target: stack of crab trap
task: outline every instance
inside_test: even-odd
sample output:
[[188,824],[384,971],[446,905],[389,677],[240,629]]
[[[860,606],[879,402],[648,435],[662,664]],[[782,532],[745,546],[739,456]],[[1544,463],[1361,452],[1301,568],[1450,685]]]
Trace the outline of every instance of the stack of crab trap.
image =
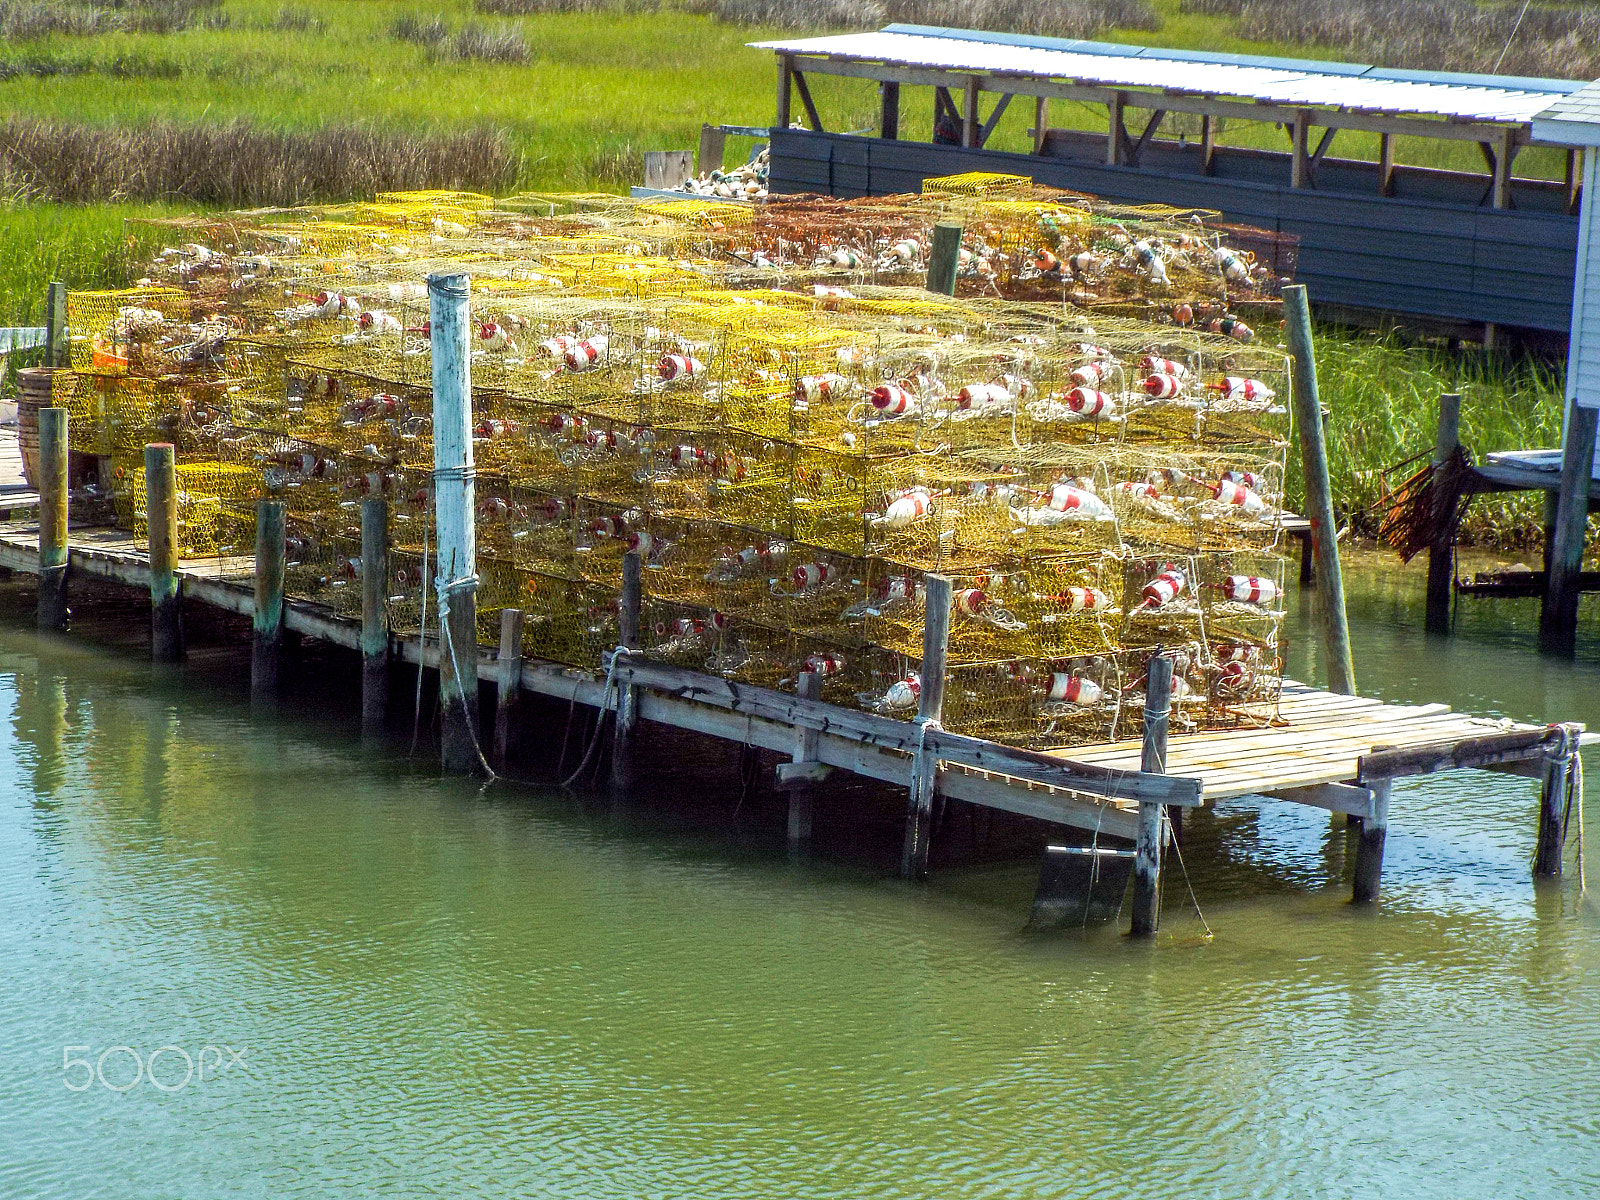
[[[858,201],[785,197],[754,204],[553,195],[389,194],[363,205],[145,223],[164,247],[133,290],[71,296],[72,366],[53,385],[72,416],[73,448],[100,456],[102,486],[125,527],[143,533],[142,446],[176,442],[184,555],[248,555],[259,497],[286,501],[290,593],[350,615],[360,611],[360,502],[378,494],[391,505],[390,625],[415,638],[431,621],[432,403],[426,276],[439,271],[469,275],[476,334],[472,362],[480,639],[490,643],[503,607],[523,610],[526,654],[592,671],[616,641],[623,556],[635,551],[644,567],[643,652],[666,663],[783,689],[814,671],[825,699],[907,718],[918,708],[927,575],[953,580],[945,725],[1032,748],[1085,744],[1134,734],[1149,656],[1159,647],[1175,655],[1174,724],[1181,729],[1271,722],[1278,702],[1282,613],[1286,358],[1253,331],[1274,326],[1278,292],[1294,268],[1292,244],[1188,210],[1119,207],[1000,175],[929,180],[922,195]],[[955,296],[923,289],[933,224],[958,220],[965,230]]]

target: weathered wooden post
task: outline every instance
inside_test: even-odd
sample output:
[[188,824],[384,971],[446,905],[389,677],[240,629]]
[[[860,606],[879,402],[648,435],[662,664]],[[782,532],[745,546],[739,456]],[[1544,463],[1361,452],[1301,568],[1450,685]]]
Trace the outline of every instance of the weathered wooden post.
[[1559,494],[1547,568],[1547,578],[1540,619],[1540,650],[1569,658],[1575,655],[1578,600],[1580,595],[1581,567],[1589,507],[1589,493],[1595,448],[1597,409],[1582,406],[1574,398],[1568,406]]
[[497,768],[504,769],[509,753],[513,720],[521,689],[523,659],[522,648],[524,624],[523,610],[515,608],[504,608],[501,612],[500,637],[497,660],[497,699],[493,743],[494,762]]
[[[630,684],[618,684],[617,706],[611,767],[611,786],[617,792],[626,792],[632,784],[632,742],[637,719],[637,689]],[[642,604],[642,563],[637,550],[624,554],[619,622],[619,643],[631,651],[640,648],[640,627]]]
[[928,290],[946,295],[954,295],[963,227],[959,224],[948,222],[938,222],[933,226],[932,243],[929,258],[926,286]]
[[252,699],[271,699],[277,694],[284,626],[284,599],[286,552],[286,507],[284,501],[265,499],[257,501],[254,591],[252,626],[251,689]]
[[[813,779],[807,772],[816,768],[821,733],[802,726],[798,732],[796,749],[792,762],[794,769],[793,778],[784,781],[788,797],[787,843],[791,859],[803,857],[812,835],[814,792]],[[822,678],[818,671],[804,670],[799,673],[796,692],[800,699],[814,701],[820,699]]]
[[478,705],[475,534],[475,478],[471,432],[470,319],[470,283],[464,273],[438,273],[428,276],[433,387],[434,481],[437,538],[436,585],[441,634],[440,699],[442,713],[441,764],[447,772],[470,773],[479,767],[477,740]]
[[1559,877],[1562,873],[1566,810],[1565,804],[1573,762],[1575,740],[1565,736],[1545,760],[1541,774],[1540,814],[1535,862],[1533,872],[1536,877],[1548,878]]
[[[1143,936],[1155,934],[1159,924],[1159,882],[1163,844],[1165,839],[1164,806],[1157,802],[1141,801],[1135,847],[1134,882],[1131,935]],[[1150,658],[1147,670],[1141,772],[1164,774],[1166,769],[1173,663],[1169,656],[1159,653]]]
[[37,627],[42,630],[59,630],[66,626],[68,615],[68,415],[66,409],[51,407],[39,410],[39,560]]
[[382,495],[365,498],[362,507],[361,576],[362,580],[362,622],[360,640],[362,663],[362,734],[369,740],[382,737],[386,722],[390,645],[387,606],[388,576],[388,502]]
[[896,140],[898,136],[900,89],[899,82],[885,81],[879,83],[880,95],[880,137],[886,140]]
[[62,281],[54,281],[48,284],[46,310],[46,331],[44,367],[65,367],[70,365],[67,313],[67,287]]
[[184,640],[179,572],[175,461],[175,447],[169,443],[156,443],[145,446],[146,501],[152,618],[152,658],[159,662],[179,661],[184,655]]
[[[1373,794],[1368,816],[1362,822],[1357,850],[1351,900],[1355,903],[1369,903],[1378,900],[1390,801],[1393,784],[1391,777],[1361,781]],[[1387,747],[1373,747],[1377,750]]]
[[[917,724],[924,730],[930,726],[937,728],[941,722],[952,602],[952,584],[948,577],[930,574],[925,577],[925,617],[919,705]],[[922,879],[927,877],[931,837],[931,818],[937,779],[937,758],[924,744],[913,755],[901,873],[907,879]]]
[[1299,431],[1306,501],[1306,515],[1310,523],[1316,567],[1320,577],[1320,606],[1328,664],[1328,686],[1332,692],[1353,695],[1356,690],[1340,564],[1317,380],[1308,301],[1305,285],[1292,285],[1282,290],[1287,339],[1294,362],[1292,397],[1294,419]]
[[1450,527],[1450,518],[1460,498],[1454,487],[1448,487],[1442,477],[1446,465],[1454,456],[1459,446],[1461,396],[1447,392],[1440,396],[1435,450],[1432,459],[1433,474],[1430,489],[1431,519],[1439,532],[1429,550],[1426,602],[1425,629],[1429,634],[1448,634],[1451,629],[1451,606],[1454,577],[1454,534]]

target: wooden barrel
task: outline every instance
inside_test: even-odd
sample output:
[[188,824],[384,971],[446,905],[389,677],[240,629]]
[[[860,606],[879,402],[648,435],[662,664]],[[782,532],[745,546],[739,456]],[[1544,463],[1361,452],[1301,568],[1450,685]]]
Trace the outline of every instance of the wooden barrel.
[[36,367],[19,370],[18,419],[18,441],[24,476],[29,485],[38,488],[39,451],[39,409],[52,406],[52,378],[57,368]]

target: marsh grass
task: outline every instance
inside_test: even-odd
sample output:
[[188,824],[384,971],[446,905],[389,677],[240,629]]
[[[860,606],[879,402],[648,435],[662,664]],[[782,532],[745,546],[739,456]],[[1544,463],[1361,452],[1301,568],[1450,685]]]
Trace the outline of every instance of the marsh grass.
[[1600,73],[1600,10],[1591,4],[1535,5],[1475,3],[1471,0],[1181,0],[1181,12],[1234,18],[1237,35],[1261,41],[1298,43],[1338,50],[1360,61],[1386,66],[1590,80]]
[[[1396,332],[1374,333],[1326,325],[1315,332],[1321,402],[1331,410],[1327,430],[1330,472],[1339,520],[1359,536],[1375,536],[1380,515],[1372,507],[1419,464],[1406,467],[1386,477],[1385,471],[1435,444],[1438,395],[1452,391],[1462,395],[1462,444],[1479,457],[1496,450],[1552,447],[1560,444],[1564,381],[1562,367],[1539,358],[1487,355],[1472,349],[1452,351],[1437,344],[1411,340]],[[1540,501],[1530,494],[1478,496],[1470,507],[1463,538],[1480,545],[1519,550],[1538,541]],[[1291,490],[1299,492],[1299,470],[1291,453]]]
[[530,55],[521,30],[503,25],[492,28],[470,21],[454,32],[444,20],[436,18],[426,21],[412,14],[404,14],[391,24],[391,33],[397,39],[426,47],[435,59],[471,60],[494,63],[525,63]]
[[0,166],[16,188],[37,199],[73,203],[110,199],[187,200],[222,207],[289,205],[370,195],[379,191],[432,187],[503,191],[513,186],[520,172],[520,157],[504,134],[485,126],[463,130],[405,135],[351,125],[332,125],[304,133],[258,129],[243,120],[223,125],[152,125],[108,129],[14,118],[0,125]]
[[[15,41],[34,40],[55,35],[82,37],[118,32],[165,34],[185,30],[197,24],[208,9],[215,9],[223,0],[124,0],[108,6],[74,0],[0,0],[0,38]],[[213,19],[223,15],[213,12],[209,16]]]

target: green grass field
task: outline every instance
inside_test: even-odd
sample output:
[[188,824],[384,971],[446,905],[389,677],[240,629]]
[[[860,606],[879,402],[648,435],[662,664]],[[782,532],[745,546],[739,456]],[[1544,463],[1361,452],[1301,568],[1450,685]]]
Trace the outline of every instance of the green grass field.
[[[644,150],[696,146],[702,121],[765,125],[774,111],[772,55],[744,43],[781,34],[680,11],[479,17],[468,0],[318,0],[286,11],[276,0],[222,0],[227,26],[161,34],[118,33],[6,43],[0,54],[0,102],[11,116],[109,126],[249,120],[259,127],[310,132],[331,124],[361,124],[416,136],[486,124],[506,131],[519,155],[522,188],[620,191],[640,177]],[[1344,508],[1355,517],[1378,493],[1377,470],[1429,444],[1433,398],[1441,390],[1465,390],[1467,441],[1480,449],[1550,444],[1560,435],[1559,376],[1554,370],[1325,329],[1321,369],[1325,401],[1334,406],[1334,472]],[[0,324],[38,323],[46,281],[59,277],[75,288],[118,286],[147,248],[124,238],[124,217],[185,210],[180,196],[161,203],[63,205],[11,200],[0,212]],[[524,65],[438,59],[426,47],[391,36],[393,22],[406,15],[459,27],[470,21],[519,30],[530,54]],[[1179,0],[1155,0],[1165,22],[1160,31],[1127,31],[1110,38],[1147,44],[1327,58],[1329,51],[1245,42],[1231,35],[1232,19],[1179,13]],[[871,83],[816,77],[812,88],[828,129],[864,129],[876,120],[876,93]],[[1482,538],[1512,542],[1527,533],[1531,509],[1514,503],[1478,504],[1473,529]],[[1396,157],[1422,165],[1482,169],[1475,146],[1402,139]],[[1033,106],[1018,103],[1006,114],[990,143],[998,149],[1026,149]],[[1231,124],[1224,142],[1282,148],[1286,136],[1273,126]],[[929,88],[903,92],[903,125],[912,136],[933,112]],[[1104,129],[1105,117],[1087,106],[1056,102],[1053,125]],[[1562,166],[1552,151],[1528,151],[1518,158],[1518,172],[1556,177]],[[1376,145],[1342,133],[1340,155],[1375,156]],[[732,138],[727,155],[742,159],[751,143]]]

